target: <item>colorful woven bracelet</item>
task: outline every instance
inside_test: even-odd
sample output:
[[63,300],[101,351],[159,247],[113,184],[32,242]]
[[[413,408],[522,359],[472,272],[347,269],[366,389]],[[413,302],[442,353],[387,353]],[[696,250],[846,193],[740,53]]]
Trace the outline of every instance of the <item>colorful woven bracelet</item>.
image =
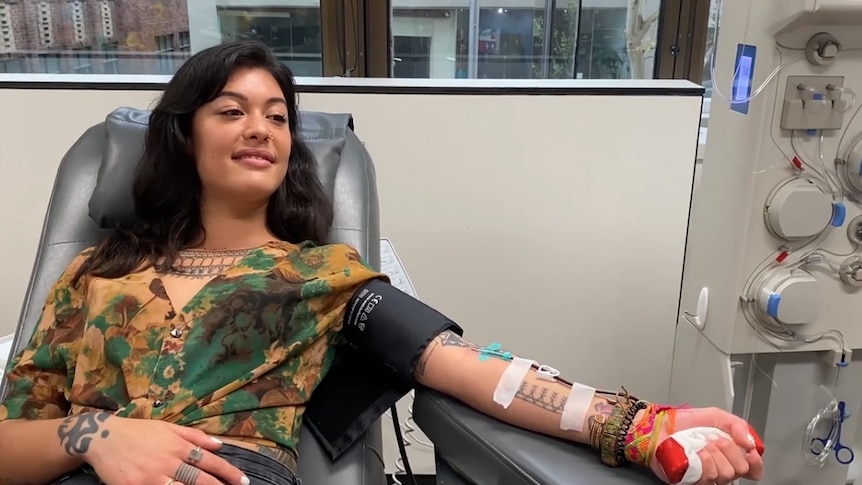
[[649,466],[654,454],[663,429],[673,430],[674,425],[675,411],[674,407],[652,404],[648,404],[642,418],[631,426],[624,438],[624,456],[626,461],[643,466]]
[[625,452],[626,438],[633,427],[637,413],[646,409],[649,404],[645,401],[637,401],[628,408],[617,434],[615,449],[616,458],[619,463],[624,463],[627,461]]

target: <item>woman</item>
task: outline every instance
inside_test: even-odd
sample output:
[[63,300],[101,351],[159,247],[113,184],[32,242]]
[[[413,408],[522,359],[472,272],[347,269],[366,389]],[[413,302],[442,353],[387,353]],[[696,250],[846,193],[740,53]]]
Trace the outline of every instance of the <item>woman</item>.
[[[334,212],[318,180],[315,161],[297,134],[297,110],[293,77],[261,43],[241,42],[212,47],[191,57],[174,76],[151,115],[144,156],[133,188],[139,222],[78,255],[54,285],[29,345],[12,359],[8,367],[9,394],[0,406],[0,484],[47,484],[71,476],[64,484],[92,483],[157,485],[274,484],[294,483],[296,441],[306,402],[333,362],[334,350],[343,338],[342,325],[346,303],[364,283],[384,278],[364,265],[353,248],[324,244]],[[673,409],[597,393],[590,394],[574,426],[561,426],[573,388],[558,379],[546,379],[528,368],[504,406],[495,393],[513,358],[477,359],[477,347],[447,330],[422,350],[413,375],[418,383],[451,395],[489,415],[525,428],[594,446],[608,465],[617,465],[620,458],[650,468],[665,479],[653,456],[656,448],[671,432],[696,427],[719,427],[733,439],[717,439],[700,452],[706,484],[724,484],[741,477],[760,479],[762,465],[744,420],[717,409]]]

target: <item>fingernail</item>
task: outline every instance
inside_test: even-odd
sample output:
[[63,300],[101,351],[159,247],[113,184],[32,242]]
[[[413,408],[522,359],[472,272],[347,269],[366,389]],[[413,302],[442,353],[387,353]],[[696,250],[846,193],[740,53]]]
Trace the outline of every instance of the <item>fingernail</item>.
[[216,443],[220,445],[224,444],[223,443],[222,441],[214,437],[210,437],[211,440]]
[[750,434],[748,435],[747,436],[747,440],[753,447],[756,443],[754,437]]
[[241,485],[250,485],[250,481],[248,477],[244,476],[242,476],[240,481]]
[[763,455],[765,451],[764,445],[761,439],[751,425],[749,425],[749,438],[751,439],[755,449],[760,456],[764,456]]

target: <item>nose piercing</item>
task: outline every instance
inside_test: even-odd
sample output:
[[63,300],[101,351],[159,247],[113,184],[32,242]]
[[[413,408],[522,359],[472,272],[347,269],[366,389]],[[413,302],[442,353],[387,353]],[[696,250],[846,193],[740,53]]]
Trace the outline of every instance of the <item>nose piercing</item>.
[[267,142],[273,140],[273,136],[271,134],[267,134],[267,136],[263,140]]

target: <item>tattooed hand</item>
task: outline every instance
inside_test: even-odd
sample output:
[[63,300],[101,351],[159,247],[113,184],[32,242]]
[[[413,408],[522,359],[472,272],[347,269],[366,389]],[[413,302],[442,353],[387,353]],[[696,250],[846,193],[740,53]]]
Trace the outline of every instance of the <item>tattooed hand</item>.
[[77,455],[86,456],[94,439],[104,439],[108,437],[110,433],[104,425],[105,423],[112,415],[106,412],[97,412],[95,413],[86,413],[66,418],[61,424],[58,429],[58,435],[60,442],[67,454],[74,456]]
[[[240,470],[212,452],[218,450],[222,443],[200,431],[160,421],[120,418],[106,412],[94,412],[67,417],[58,428],[57,435],[62,447],[69,455],[80,456],[91,466],[105,485],[118,485],[132,483],[144,485],[163,485],[172,479],[184,485],[220,485],[225,482],[234,485],[248,485],[249,481]],[[199,459],[191,459],[200,447]]]

